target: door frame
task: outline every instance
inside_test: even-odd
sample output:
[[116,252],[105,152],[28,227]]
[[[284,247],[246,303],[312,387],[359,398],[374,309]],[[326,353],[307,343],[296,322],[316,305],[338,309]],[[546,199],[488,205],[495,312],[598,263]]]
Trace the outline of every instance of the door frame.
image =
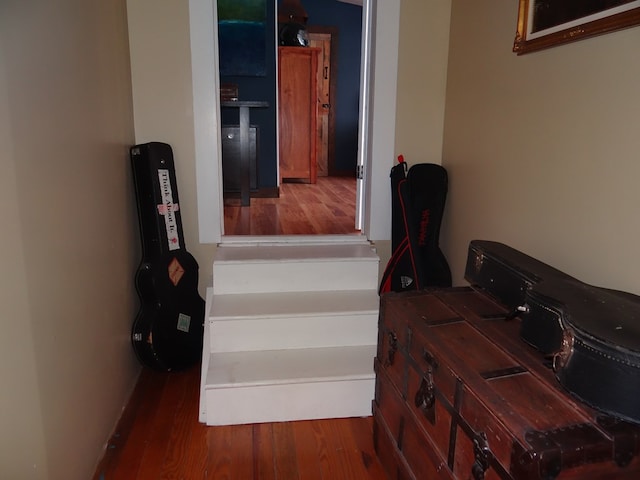
[[[369,240],[389,240],[391,211],[388,174],[394,155],[396,94],[388,94],[396,91],[400,9],[400,0],[363,0],[363,42],[358,163],[364,169],[364,178],[359,182],[358,205],[361,231]],[[219,243],[223,240],[224,223],[222,191],[220,108],[217,40],[217,0],[189,0],[189,14],[193,99],[194,145],[196,172],[199,236],[200,243]],[[273,237],[253,237],[265,241],[274,241]]]

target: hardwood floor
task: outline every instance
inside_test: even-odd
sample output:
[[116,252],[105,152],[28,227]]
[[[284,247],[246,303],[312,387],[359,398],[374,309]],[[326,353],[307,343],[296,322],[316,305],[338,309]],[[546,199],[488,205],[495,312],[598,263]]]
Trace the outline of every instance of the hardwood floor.
[[348,177],[319,177],[317,184],[291,183],[283,183],[280,188],[280,198],[251,198],[251,206],[241,207],[239,199],[225,199],[224,214],[225,235],[314,235],[337,234],[356,234],[361,232],[355,229],[356,179]]
[[372,440],[372,418],[337,419],[215,427],[208,427],[198,422],[199,382],[199,366],[184,372],[162,373],[143,368],[138,384],[113,436],[108,443],[105,454],[92,480],[219,479],[258,480],[330,480],[387,479],[374,450]]

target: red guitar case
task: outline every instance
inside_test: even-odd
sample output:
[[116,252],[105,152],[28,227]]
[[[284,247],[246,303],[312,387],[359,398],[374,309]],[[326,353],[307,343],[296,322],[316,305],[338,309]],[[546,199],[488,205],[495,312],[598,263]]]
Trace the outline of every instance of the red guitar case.
[[549,356],[556,378],[571,393],[589,405],[605,413],[640,424],[640,297],[634,294],[589,285],[506,245],[495,242],[473,240],[469,246],[465,277],[473,286],[491,295],[514,312],[508,317],[521,319],[520,333],[523,340]]
[[133,173],[142,246],[143,257],[136,273],[135,283],[141,306],[132,326],[132,342],[135,353],[142,364],[161,371],[179,370],[189,367],[201,358],[202,350],[205,303],[198,291],[198,264],[185,246],[172,149],[168,144],[156,142],[132,146],[130,156]]

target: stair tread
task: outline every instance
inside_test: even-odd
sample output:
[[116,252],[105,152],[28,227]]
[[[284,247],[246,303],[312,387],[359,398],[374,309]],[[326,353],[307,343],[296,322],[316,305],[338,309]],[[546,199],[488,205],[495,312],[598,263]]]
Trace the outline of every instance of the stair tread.
[[373,362],[376,352],[376,345],[367,345],[363,346],[334,347],[244,352],[212,353],[209,360],[206,389],[250,386],[318,382],[325,381],[365,379],[374,377]]
[[370,245],[360,244],[326,244],[324,245],[260,245],[241,248],[220,246],[216,252],[214,263],[228,263],[249,262],[260,263],[285,262],[327,261],[344,259],[350,261],[378,261],[379,258]]
[[284,292],[277,293],[223,294],[213,296],[210,320],[217,321],[258,317],[266,318],[275,317],[334,315],[358,313],[367,314],[377,314],[379,307],[379,298],[376,290],[353,290],[349,291]]

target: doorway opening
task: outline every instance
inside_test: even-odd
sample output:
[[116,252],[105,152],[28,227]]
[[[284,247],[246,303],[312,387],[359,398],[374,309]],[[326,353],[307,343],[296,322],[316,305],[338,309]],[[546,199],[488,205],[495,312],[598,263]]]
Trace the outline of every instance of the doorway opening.
[[[391,217],[388,183],[389,165],[394,157],[394,152],[397,70],[397,57],[400,17],[400,4],[398,0],[379,2],[372,0],[357,0],[362,2],[363,52],[362,57],[358,152],[358,168],[364,170],[363,177],[366,181],[357,180],[362,187],[357,190],[357,226],[366,238],[380,241],[389,239],[388,225]],[[201,244],[218,244],[223,241],[223,191],[220,161],[221,151],[219,81],[218,66],[216,0],[189,0],[189,13],[193,100],[194,152],[196,171],[196,189],[198,237]],[[269,237],[258,237],[257,242],[269,241]],[[379,23],[377,18],[385,18]]]
[[[363,143],[359,137],[364,134],[362,96],[357,93],[353,99],[357,115],[351,127],[353,131],[353,152],[350,166],[345,167],[344,157],[346,149],[338,147],[342,158],[336,163],[336,120],[335,116],[337,91],[338,87],[336,80],[339,34],[338,27],[315,25],[312,17],[308,29],[310,47],[320,50],[316,75],[318,88],[316,132],[309,132],[317,137],[317,163],[318,181],[313,183],[301,183],[283,180],[279,174],[277,188],[268,190],[266,195],[253,191],[249,205],[243,204],[237,197],[224,195],[223,204],[223,236],[254,235],[349,235],[360,234],[361,199],[364,181],[356,179],[357,165],[364,163],[364,152],[358,151]],[[360,54],[360,68],[364,69],[364,55],[368,51],[362,44],[363,35],[358,34],[358,50]],[[361,25],[357,27],[365,30],[365,6],[347,6],[360,10]],[[360,76],[354,79],[356,89],[362,93],[362,82],[368,78],[360,72]],[[344,133],[341,138],[344,146]]]

